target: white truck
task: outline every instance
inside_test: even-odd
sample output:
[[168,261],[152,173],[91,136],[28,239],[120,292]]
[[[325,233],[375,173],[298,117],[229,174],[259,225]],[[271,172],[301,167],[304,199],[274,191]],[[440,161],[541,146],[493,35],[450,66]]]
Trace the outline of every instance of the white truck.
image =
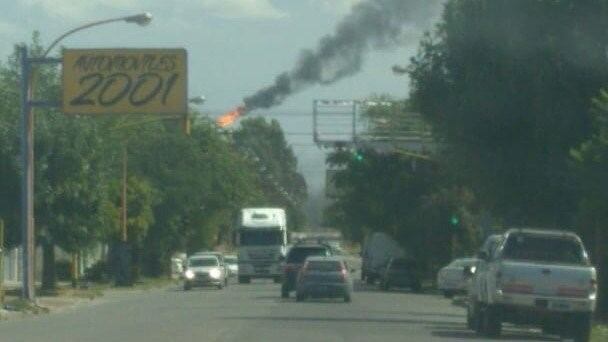
[[248,283],[255,278],[263,278],[272,279],[277,283],[281,282],[282,274],[281,263],[285,256],[287,243],[287,222],[285,210],[280,208],[243,208],[240,213],[236,229],[236,240],[238,264],[239,273],[238,278],[239,284]]
[[475,268],[468,272],[472,276],[467,314],[467,322],[470,328],[488,337],[496,337],[500,335],[503,322],[539,326],[546,333],[559,335],[581,342],[589,341],[593,314],[596,306],[597,284],[596,270],[590,263],[588,256],[580,239],[576,234],[562,231],[551,231],[519,228],[508,230],[494,249],[489,243],[478,254],[479,261]]
[[373,284],[382,274],[391,258],[401,258],[405,257],[405,251],[390,235],[380,232],[371,233],[365,240],[361,252],[362,263],[361,268],[361,280],[365,281],[369,284]]

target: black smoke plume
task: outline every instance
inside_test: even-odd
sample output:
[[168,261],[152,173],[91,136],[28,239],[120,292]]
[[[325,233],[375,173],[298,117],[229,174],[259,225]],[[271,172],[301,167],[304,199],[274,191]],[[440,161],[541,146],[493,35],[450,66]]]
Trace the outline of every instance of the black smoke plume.
[[327,85],[357,73],[361,70],[365,54],[370,50],[390,48],[403,43],[404,33],[409,30],[419,31],[427,28],[439,9],[441,0],[366,0],[354,6],[350,14],[339,23],[335,32],[322,38],[315,50],[308,49],[302,51],[298,62],[294,68],[277,76],[273,84],[244,99],[244,103],[248,110],[254,110],[258,108],[269,108],[280,104],[289,96],[294,93],[316,84]]

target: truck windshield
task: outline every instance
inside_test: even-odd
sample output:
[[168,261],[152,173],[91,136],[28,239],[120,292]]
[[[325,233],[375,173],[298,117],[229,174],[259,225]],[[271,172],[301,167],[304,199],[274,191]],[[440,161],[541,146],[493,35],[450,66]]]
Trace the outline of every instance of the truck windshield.
[[553,263],[578,264],[586,264],[583,249],[579,242],[569,238],[557,237],[549,237],[526,234],[514,234],[509,237],[504,248],[503,255],[505,259],[531,261]]
[[240,246],[256,246],[279,245],[283,245],[283,232],[277,229],[269,229],[265,230],[259,229],[247,231],[248,230],[241,230],[240,235]]

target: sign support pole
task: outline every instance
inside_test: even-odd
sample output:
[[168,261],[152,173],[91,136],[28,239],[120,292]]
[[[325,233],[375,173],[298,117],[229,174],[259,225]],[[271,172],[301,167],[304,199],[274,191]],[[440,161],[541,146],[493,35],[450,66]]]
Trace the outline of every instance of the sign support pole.
[[32,94],[31,83],[31,66],[28,56],[27,47],[21,45],[20,49],[21,73],[21,99],[22,119],[21,142],[22,168],[21,222],[22,230],[23,267],[22,276],[22,297],[32,302],[35,298],[34,269],[34,250],[35,246],[34,237],[34,203],[33,198],[34,176],[34,149],[33,112],[30,103]]

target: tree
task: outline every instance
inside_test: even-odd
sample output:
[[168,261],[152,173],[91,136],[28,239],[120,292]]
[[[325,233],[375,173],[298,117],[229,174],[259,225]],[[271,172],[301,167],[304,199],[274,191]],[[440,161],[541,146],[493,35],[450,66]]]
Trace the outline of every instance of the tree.
[[234,142],[240,151],[251,158],[258,169],[259,180],[263,187],[267,204],[279,206],[287,208],[288,220],[291,229],[300,229],[306,224],[303,206],[307,196],[307,187],[304,178],[297,170],[297,160],[292,149],[288,144],[278,121],[274,120],[268,122],[261,117],[242,120],[240,128],[233,133]]
[[589,136],[591,124],[589,112],[590,100],[608,80],[608,65],[605,61],[605,48],[608,38],[604,33],[608,16],[608,2],[600,0],[582,2],[572,0],[550,1],[502,0],[447,1],[442,20],[436,31],[422,41],[419,54],[413,60],[409,71],[412,81],[411,97],[414,105],[432,124],[436,137],[445,144],[443,158],[462,181],[469,185],[494,214],[505,219],[508,224],[524,224],[559,227],[573,225],[576,209],[576,185],[569,163],[569,150]]
[[591,252],[592,261],[599,267],[600,301],[599,308],[604,314],[608,314],[608,278],[605,273],[608,268],[608,254],[605,250],[605,246],[608,241],[608,235],[605,228],[608,223],[608,180],[606,176],[606,170],[608,170],[608,92],[604,90],[594,101],[593,111],[594,127],[594,132],[592,136],[571,152],[581,184],[582,194],[579,206],[579,229]]
[[158,203],[154,208],[155,220],[144,240],[144,271],[153,276],[167,272],[171,253],[178,251],[195,252],[199,250],[213,247],[218,243],[219,236],[230,236],[226,231],[232,226],[232,218],[239,208],[262,197],[260,188],[253,169],[222,135],[217,132],[212,123],[204,121],[193,124],[191,136],[184,136],[175,132],[174,128],[156,124],[144,137],[139,137],[131,144],[130,171],[147,179],[153,187],[159,190]]
[[[362,160],[356,159],[351,151],[339,151],[331,155],[328,159],[329,164],[340,169],[335,177],[335,184],[338,194],[331,205],[325,210],[325,218],[330,226],[338,227],[347,238],[361,243],[369,233],[378,231],[388,233],[400,242],[410,256],[416,259],[418,264],[427,276],[434,275],[437,270],[454,257],[469,255],[475,250],[477,236],[474,223],[475,219],[472,209],[474,198],[468,190],[448,184],[437,163],[419,160],[413,169],[413,157],[401,155],[397,153],[380,154],[370,150],[361,150]],[[459,223],[455,226],[449,221],[454,215],[458,215]]]

